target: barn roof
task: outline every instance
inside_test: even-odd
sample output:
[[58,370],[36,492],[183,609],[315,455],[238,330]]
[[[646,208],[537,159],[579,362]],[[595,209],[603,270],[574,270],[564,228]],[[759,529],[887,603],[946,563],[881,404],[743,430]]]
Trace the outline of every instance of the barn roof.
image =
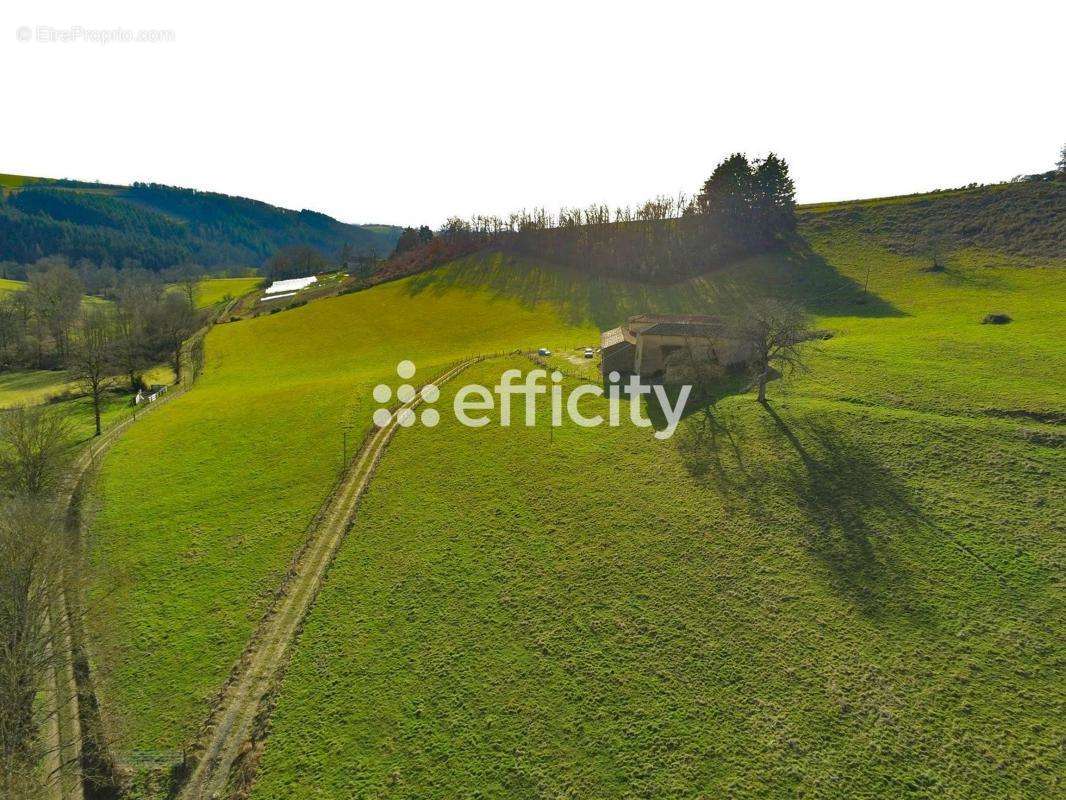
[[713,324],[722,325],[722,320],[719,316],[704,315],[663,314],[642,314],[629,317],[629,323],[653,323],[702,324]]
[[601,334],[601,349],[607,349],[625,342],[631,344],[635,342],[635,338],[628,328],[623,326],[608,330]]
[[640,332],[642,336],[652,335],[680,337],[712,337],[721,334],[724,326],[721,321],[705,322],[681,322],[665,321],[656,323]]

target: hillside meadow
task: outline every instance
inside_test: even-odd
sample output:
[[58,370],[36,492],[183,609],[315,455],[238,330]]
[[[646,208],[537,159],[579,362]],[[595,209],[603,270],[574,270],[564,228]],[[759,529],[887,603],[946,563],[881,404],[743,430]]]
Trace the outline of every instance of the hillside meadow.
[[99,479],[99,509],[91,529],[89,548],[96,575],[96,642],[109,725],[118,750],[179,748],[192,736],[302,542],[311,519],[339,475],[346,431],[351,455],[367,428],[375,405],[370,392],[379,381],[398,385],[395,366],[407,358],[418,365],[417,381],[429,379],[457,358],[472,353],[596,341],[594,328],[567,323],[546,303],[531,307],[484,292],[456,292],[447,297],[411,294],[408,285],[397,283],[321,301],[273,315],[217,326],[206,339],[206,370],[194,390],[130,429],[110,452]]
[[[1030,445],[1014,423],[925,413],[791,395],[765,410],[746,395],[727,398],[720,411],[731,438],[717,450],[699,446],[684,429],[675,441],[657,442],[647,430],[563,427],[549,437],[546,405],[535,428],[462,428],[446,412],[439,428],[404,431],[392,444],[302,633],[280,690],[253,799],[371,797],[1050,796],[1061,772],[1060,655],[1062,597],[1056,581],[1064,553],[1051,511],[1062,504],[1063,450]],[[504,367],[530,368],[520,360],[481,363],[460,381],[494,382]]]
[[[696,440],[689,425],[665,446],[632,429],[536,429],[468,429],[452,424],[401,433],[389,451],[305,629],[279,694],[253,798],[381,796],[840,796],[1048,796],[1061,774],[1058,660],[1063,604],[1056,577],[1061,566],[1062,432],[1039,421],[1063,409],[1065,360],[1059,342],[1066,295],[1060,261],[964,249],[951,254],[946,272],[926,273],[922,256],[898,254],[855,231],[809,232],[813,255],[849,281],[797,281],[786,265],[746,264],[743,278],[721,274],[657,297],[661,307],[701,311],[750,288],[749,279],[803,293],[833,336],[810,355],[810,372],[774,389],[772,413],[739,394],[724,399],[718,413],[728,432],[715,449]],[[615,287],[601,307],[631,310],[628,291]],[[468,379],[494,383],[502,364],[482,364]],[[501,288],[513,279],[483,267],[477,280]],[[1015,318],[1007,327],[979,324],[994,309]]]
[[[0,373],[0,409],[21,406],[48,404],[69,412],[77,441],[82,442],[94,434],[93,413],[90,401],[82,395],[84,389],[63,370],[9,370]],[[198,307],[209,308],[230,297],[238,297],[252,290],[261,279],[255,278],[210,278],[200,281],[196,300]],[[105,428],[132,413],[131,396],[117,380],[116,386],[119,390],[106,393],[102,414],[102,422]],[[147,384],[171,384],[174,379],[172,367],[159,365],[144,372],[143,377]],[[0,280],[0,294],[25,290],[26,285],[24,281]],[[86,303],[109,303],[100,297],[86,297]]]
[[[666,444],[631,429],[484,429],[475,433],[450,425],[398,433],[303,633],[284,679],[255,797],[542,795],[830,794],[844,784],[856,794],[1042,794],[1059,770],[1054,644],[1063,607],[1053,579],[1061,561],[1062,429],[1049,423],[1063,406],[1061,322],[1066,305],[1061,257],[959,245],[936,273],[918,249],[869,234],[864,221],[837,217],[803,222],[807,245],[785,256],[749,260],[680,285],[658,288],[585,278],[563,268],[487,254],[365,291],[215,328],[206,341],[206,370],[196,389],[130,429],[104,463],[90,545],[96,580],[94,636],[107,721],[118,750],[179,748],[190,740],[264,609],[340,469],[347,427],[349,454],[370,423],[375,383],[397,385],[396,362],[413,359],[421,383],[463,356],[548,346],[560,353],[584,346],[630,313],[727,311],[751,293],[799,297],[833,336],[812,349],[808,373],[771,387],[772,415],[737,392],[719,403],[728,436],[712,450],[686,426]],[[469,375],[492,383],[507,362],[495,359]],[[1010,325],[979,324],[991,312],[1010,314]]]
[[256,277],[242,277],[238,278],[208,278],[199,282],[196,297],[196,306],[203,308],[209,308],[227,299],[238,298],[256,288],[258,284],[262,282],[262,278]]

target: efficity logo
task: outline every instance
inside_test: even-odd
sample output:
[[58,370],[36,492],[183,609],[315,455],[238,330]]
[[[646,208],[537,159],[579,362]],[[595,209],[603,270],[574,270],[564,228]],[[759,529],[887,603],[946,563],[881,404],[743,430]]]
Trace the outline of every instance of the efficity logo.
[[[403,427],[411,427],[418,419],[410,405],[418,395],[424,403],[431,404],[437,401],[440,395],[438,387],[431,383],[424,386],[419,390],[409,383],[404,383],[396,389],[395,397],[402,405],[395,413],[396,423]],[[373,391],[374,401],[383,405],[394,399],[391,387],[385,384],[378,384]],[[417,370],[412,360],[403,360],[397,365],[396,373],[404,381],[412,380]],[[373,415],[373,421],[379,427],[385,427],[392,421],[394,414],[387,407],[377,408]],[[421,424],[427,427],[435,427],[440,421],[439,412],[434,408],[428,408],[422,411],[420,418]]]
[[[518,416],[526,427],[537,425],[540,398],[545,396],[550,408],[550,423],[553,428],[564,425],[564,413],[572,423],[581,427],[620,426],[624,420],[639,428],[651,427],[654,423],[643,411],[642,400],[646,395],[648,403],[657,402],[665,425],[653,435],[663,441],[672,437],[680,421],[692,390],[691,384],[679,386],[673,403],[664,385],[642,383],[639,375],[630,375],[624,384],[618,371],[610,372],[606,387],[589,383],[564,388],[562,372],[535,368],[525,372],[512,368],[502,372],[498,383],[491,387],[474,383],[465,385],[456,392],[452,405],[453,415],[460,424],[470,428],[481,428],[493,422],[493,416],[499,426],[509,427]],[[440,398],[440,389],[430,382],[418,390],[409,382],[416,373],[415,363],[406,359],[397,365],[396,374],[404,381],[394,392],[387,384],[378,384],[373,391],[374,400],[383,407],[395,398],[402,405],[394,411],[380,406],[373,414],[373,422],[382,429],[395,420],[401,427],[412,427],[417,421],[427,427],[435,427],[441,419],[438,409],[429,406],[417,414],[414,408],[417,404],[432,405]],[[592,397],[607,398],[606,413],[587,414],[581,407],[581,400]]]

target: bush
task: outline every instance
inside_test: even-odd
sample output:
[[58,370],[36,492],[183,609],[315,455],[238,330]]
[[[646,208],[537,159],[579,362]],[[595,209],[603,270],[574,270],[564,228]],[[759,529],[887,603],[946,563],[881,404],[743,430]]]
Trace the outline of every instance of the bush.
[[992,313],[985,316],[982,321],[982,324],[997,324],[995,325],[1011,323],[1012,319],[1009,315],[1001,313]]

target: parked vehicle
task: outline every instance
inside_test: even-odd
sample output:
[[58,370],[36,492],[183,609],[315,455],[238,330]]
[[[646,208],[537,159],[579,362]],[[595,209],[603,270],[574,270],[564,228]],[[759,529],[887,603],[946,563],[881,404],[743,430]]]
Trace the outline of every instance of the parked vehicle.
[[589,359],[593,358],[595,354],[594,348],[590,347],[586,347],[584,350],[584,358]]
[[547,348],[541,347],[543,348],[539,348],[538,353],[539,356],[551,356],[552,354],[551,350]]

